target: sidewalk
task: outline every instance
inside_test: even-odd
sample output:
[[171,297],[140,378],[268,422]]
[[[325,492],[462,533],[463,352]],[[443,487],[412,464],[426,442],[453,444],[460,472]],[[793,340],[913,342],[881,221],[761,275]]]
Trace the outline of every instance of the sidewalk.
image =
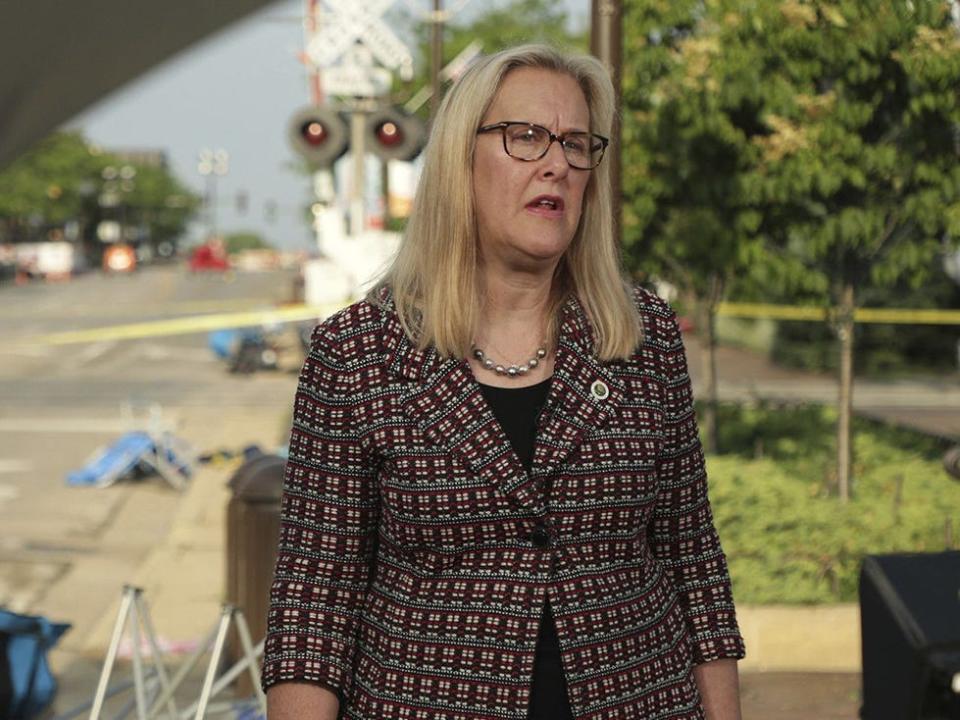
[[[881,381],[862,378],[855,378],[853,396],[854,409],[859,414],[882,421],[907,427],[960,442],[960,373],[955,372],[946,376],[906,380],[902,379]],[[760,399],[831,404],[837,403],[838,381],[834,375],[809,372],[776,366],[763,356],[749,350],[730,346],[722,346],[717,349],[718,390],[721,401],[742,401]],[[695,397],[703,395],[700,347],[695,337],[689,333],[684,336],[690,374],[694,385]]]
[[[225,516],[229,493],[226,483],[241,462],[237,460],[218,465],[200,465],[187,490],[180,496],[160,481],[109,489],[132,493],[120,509],[110,517],[101,542],[86,556],[75,561],[69,571],[49,588],[41,605],[43,613],[55,620],[65,618],[74,625],[50,655],[52,668],[61,686],[52,713],[58,715],[92,700],[117,617],[123,584],[141,587],[161,646],[174,649],[166,659],[168,669],[180,664],[216,626],[225,594]],[[257,408],[191,408],[180,413],[184,423],[183,433],[203,448],[236,447],[256,442],[268,451],[277,444],[286,413],[250,413]],[[209,654],[205,656],[177,694],[181,709],[199,697]],[[128,655],[116,663],[110,685],[133,677]],[[107,708],[119,711],[122,700]],[[132,699],[132,693],[124,693],[124,700]]]

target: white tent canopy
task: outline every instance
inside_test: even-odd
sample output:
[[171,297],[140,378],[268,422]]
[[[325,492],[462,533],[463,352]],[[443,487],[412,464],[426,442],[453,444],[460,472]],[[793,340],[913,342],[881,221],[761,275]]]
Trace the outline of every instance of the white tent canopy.
[[171,56],[222,27],[268,4],[268,0],[12,0],[0,2],[0,168],[8,163],[34,143],[97,100]]

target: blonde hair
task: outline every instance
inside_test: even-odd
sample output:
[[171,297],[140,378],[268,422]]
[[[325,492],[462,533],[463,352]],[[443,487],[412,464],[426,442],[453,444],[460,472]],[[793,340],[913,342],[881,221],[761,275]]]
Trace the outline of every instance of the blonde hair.
[[[446,95],[433,122],[430,138],[424,152],[424,165],[398,255],[367,297],[375,303],[384,287],[389,287],[401,324],[408,335],[422,349],[432,344],[442,357],[465,357],[469,352],[483,299],[478,260],[478,244],[473,196],[472,166],[477,130],[508,72],[526,66],[570,75],[582,88],[590,113],[591,131],[608,136],[614,118],[614,91],[606,68],[594,57],[567,53],[545,45],[523,45],[488,56],[472,65]],[[555,336],[557,310],[572,294],[577,296],[593,326],[595,356],[603,360],[629,357],[642,339],[642,325],[621,268],[619,252],[613,233],[609,161],[593,169],[584,196],[580,223],[569,247],[557,267],[555,278],[555,305],[550,320],[550,336]]]

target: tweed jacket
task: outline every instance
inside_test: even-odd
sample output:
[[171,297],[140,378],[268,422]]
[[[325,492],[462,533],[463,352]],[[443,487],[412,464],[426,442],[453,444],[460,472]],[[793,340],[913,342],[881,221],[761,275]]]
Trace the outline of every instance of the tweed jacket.
[[574,297],[563,307],[553,379],[538,424],[532,471],[527,473],[484,399],[467,362],[417,348],[404,334],[387,291],[379,303],[357,302],[316,327],[297,389],[282,507],[279,553],[271,596],[262,680],[265,689],[281,681],[318,682],[338,690],[341,717],[353,720],[522,720],[527,717],[539,622],[546,597],[553,610],[571,708],[576,720],[681,719],[704,717],[691,666],[715,659],[743,657],[743,643],[736,622],[727,567],[713,523],[681,336],[674,312],[656,296],[638,288],[636,295],[646,338],[630,359],[602,363],[592,356],[593,333],[581,304]]

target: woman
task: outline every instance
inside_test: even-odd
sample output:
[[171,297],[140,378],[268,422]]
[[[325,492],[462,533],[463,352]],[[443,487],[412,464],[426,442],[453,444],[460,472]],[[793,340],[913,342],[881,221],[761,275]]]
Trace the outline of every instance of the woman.
[[316,328],[297,392],[283,507],[283,519],[263,671],[271,718],[469,720],[503,719],[739,718],[736,659],[743,656],[724,558],[713,526],[682,345],[675,316],[662,300],[624,285],[612,231],[608,167],[601,163],[613,114],[613,90],[597,60],[527,45],[476,62],[448,94],[435,120],[414,208],[400,253],[369,298],[340,312]]

